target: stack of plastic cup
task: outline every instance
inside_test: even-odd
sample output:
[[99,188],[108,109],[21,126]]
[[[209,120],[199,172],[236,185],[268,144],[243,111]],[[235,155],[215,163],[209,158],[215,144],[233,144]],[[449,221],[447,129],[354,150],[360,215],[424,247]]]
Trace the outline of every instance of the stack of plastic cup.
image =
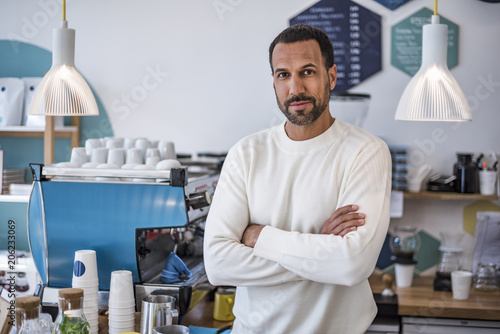
[[98,298],[99,284],[97,267],[96,254],[95,250],[79,250],[75,252],[75,258],[74,262],[72,286],[74,288],[79,288],[84,291],[83,310],[85,316],[91,328],[91,334],[98,334],[98,313],[99,307]]
[[124,332],[133,332],[135,325],[135,304],[133,283],[131,271],[123,270],[119,270],[111,272],[110,290],[108,303],[109,321],[109,334],[118,334]]

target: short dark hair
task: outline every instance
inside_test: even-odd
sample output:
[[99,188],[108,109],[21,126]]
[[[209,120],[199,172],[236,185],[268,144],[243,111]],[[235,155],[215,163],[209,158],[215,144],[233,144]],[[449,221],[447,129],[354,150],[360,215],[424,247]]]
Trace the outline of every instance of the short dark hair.
[[271,70],[274,71],[272,63],[272,56],[275,46],[279,43],[290,43],[311,40],[316,40],[319,44],[324,63],[327,70],[331,68],[334,64],[334,53],[332,44],[325,32],[318,28],[304,24],[296,24],[284,30],[274,39],[269,48],[269,58]]

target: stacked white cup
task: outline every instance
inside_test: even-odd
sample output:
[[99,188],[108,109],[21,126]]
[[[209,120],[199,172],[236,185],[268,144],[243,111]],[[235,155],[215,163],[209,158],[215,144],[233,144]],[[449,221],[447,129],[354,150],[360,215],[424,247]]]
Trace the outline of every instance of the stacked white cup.
[[72,286],[74,288],[79,288],[84,291],[83,310],[85,316],[91,328],[91,334],[98,334],[98,312],[99,308],[98,297],[99,285],[96,256],[96,252],[93,250],[79,250],[75,252],[75,258],[74,262]]
[[109,334],[116,334],[124,332],[133,332],[135,325],[135,304],[133,284],[132,275],[131,271],[123,270],[119,270],[111,272],[110,290],[108,303],[109,321]]

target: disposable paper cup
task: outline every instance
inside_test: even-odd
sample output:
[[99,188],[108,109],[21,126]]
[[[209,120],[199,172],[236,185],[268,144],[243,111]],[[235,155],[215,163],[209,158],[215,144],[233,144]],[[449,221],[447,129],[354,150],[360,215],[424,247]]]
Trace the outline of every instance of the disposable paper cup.
[[133,299],[125,301],[113,301],[108,299],[108,306],[111,308],[115,308],[119,309],[126,308],[135,307],[135,299]]
[[124,321],[120,321],[114,320],[108,319],[109,327],[120,328],[124,328],[132,326],[129,328],[133,330],[133,328],[135,325],[135,319],[128,320]]
[[113,304],[113,303],[117,302],[119,306],[119,302],[127,302],[134,299],[134,295],[132,275],[131,271],[125,270],[120,270],[111,272],[109,303]]
[[399,287],[409,287],[412,285],[414,266],[416,265],[412,264],[402,264],[396,263],[395,266],[395,270],[396,286]]
[[117,308],[112,306],[108,306],[108,310],[109,314],[122,315],[130,314],[135,312],[135,305],[133,306],[125,307],[121,308]]
[[472,282],[472,272],[459,270],[460,271],[455,271],[451,273],[451,280],[452,286],[453,298],[459,300],[465,300],[469,298],[470,289]]
[[98,280],[96,253],[94,250],[79,250],[75,252],[73,272],[73,283],[76,280]]
[[497,171],[491,171],[483,170],[479,172],[480,193],[483,195],[491,195],[495,194],[496,186]]
[[135,312],[132,312],[132,313],[121,315],[111,314],[111,312],[108,316],[109,319],[115,321],[126,321],[135,320]]
[[97,300],[98,296],[98,290],[99,292],[98,286],[93,286],[91,287],[77,287],[84,291],[84,297],[89,297],[96,298]]

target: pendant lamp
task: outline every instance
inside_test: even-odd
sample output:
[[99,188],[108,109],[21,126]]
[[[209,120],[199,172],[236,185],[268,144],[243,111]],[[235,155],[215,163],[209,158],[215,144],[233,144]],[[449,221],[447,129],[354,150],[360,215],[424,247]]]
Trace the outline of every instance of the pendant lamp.
[[403,93],[398,105],[395,117],[396,120],[419,121],[471,121],[472,117],[467,100],[458,83],[449,71],[447,64],[447,45],[448,29],[447,25],[439,23],[439,17],[437,13],[437,0],[435,0],[434,14],[431,19],[431,24],[423,25],[422,46],[422,63],[419,70],[410,81]]
[[[75,43],[75,29],[68,29],[68,24],[66,20],[66,1],[63,0],[63,19],[61,28],[54,29],[53,36],[52,66],[42,79],[34,93],[29,110],[29,115],[34,115],[45,116],[44,147],[44,164],[50,164],[54,162],[54,147],[55,141],[54,116],[85,116],[89,115],[97,116],[99,113],[97,104],[94,96],[89,86],[85,80],[75,67],[74,63]],[[79,126],[80,122],[78,117],[73,117],[72,123]],[[72,142],[72,146],[79,146]]]
[[29,111],[29,115],[56,116],[75,116],[98,115],[99,113],[95,98],[89,86],[85,80],[75,67],[74,63],[75,45],[75,29],[68,29],[68,24],[65,17],[65,1],[63,1],[63,19],[61,28],[54,29],[53,36],[53,42],[52,65],[50,69],[43,78],[37,88],[33,96]]

